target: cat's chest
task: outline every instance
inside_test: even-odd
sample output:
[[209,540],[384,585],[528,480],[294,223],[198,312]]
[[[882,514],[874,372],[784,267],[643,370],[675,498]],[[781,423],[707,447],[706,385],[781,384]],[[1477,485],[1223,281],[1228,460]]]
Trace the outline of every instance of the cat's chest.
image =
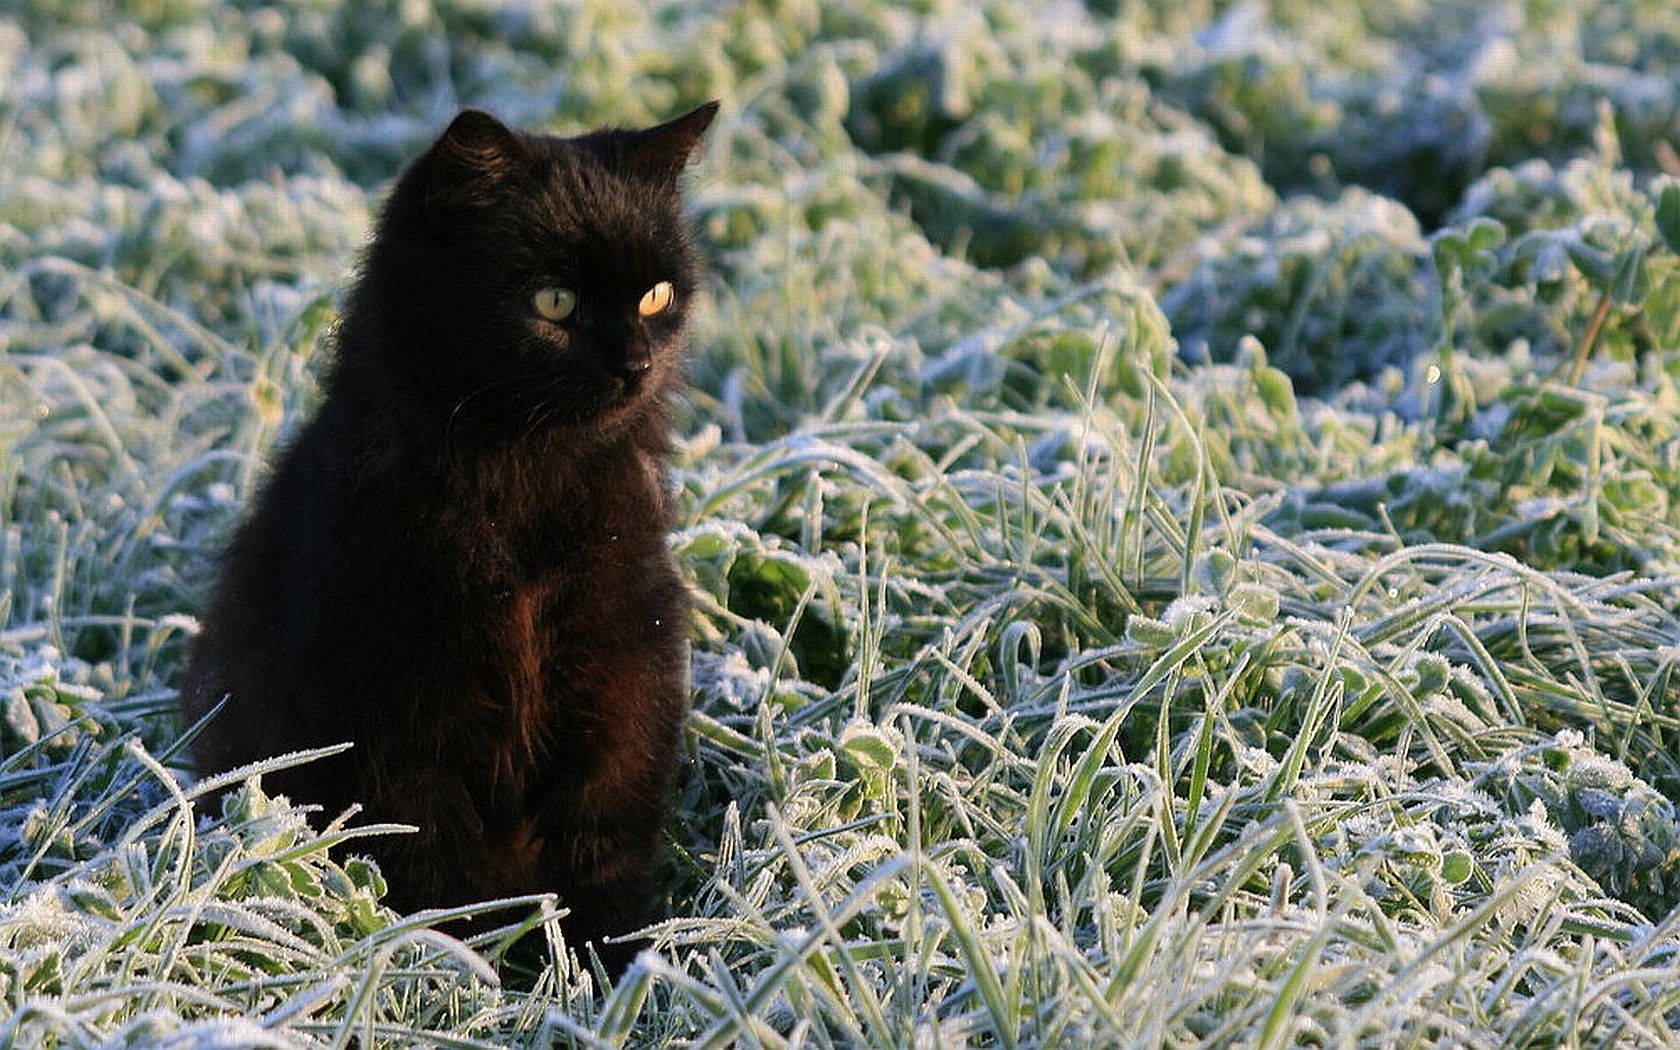
[[493,524],[479,530],[470,547],[460,551],[453,573],[455,587],[466,603],[491,618],[506,617],[518,623],[566,619],[576,610],[584,612],[600,602],[645,560],[646,537],[610,527],[583,532],[497,529]]
[[551,537],[536,547],[515,537],[489,538],[462,567],[460,614],[468,631],[480,635],[483,653],[513,670],[516,686],[547,689],[527,674],[553,676],[571,666],[594,663],[646,636],[648,623],[660,620],[660,596],[665,590],[669,563],[662,537],[626,529],[606,528],[589,534]]
[[536,468],[487,470],[446,487],[444,504],[436,510],[429,544],[436,568],[468,603],[517,606],[522,602],[541,606],[588,600],[592,594],[630,570],[652,549],[663,549],[663,495],[659,475],[641,456],[625,455],[621,461],[600,464],[594,474],[557,485]]
[[553,717],[579,705],[590,706],[619,676],[616,669],[644,658],[647,646],[676,626],[667,608],[676,578],[668,555],[657,491],[616,470],[602,490],[538,494],[517,484],[499,487],[485,485],[440,512],[428,560],[442,588],[441,627],[473,671],[472,691],[498,722],[511,712],[517,721]]

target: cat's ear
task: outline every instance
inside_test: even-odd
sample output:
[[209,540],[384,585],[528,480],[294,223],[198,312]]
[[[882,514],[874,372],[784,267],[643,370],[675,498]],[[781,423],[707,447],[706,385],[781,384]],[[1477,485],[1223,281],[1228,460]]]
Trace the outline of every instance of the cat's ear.
[[427,198],[429,203],[468,202],[480,199],[524,169],[531,159],[530,150],[520,136],[490,114],[476,109],[466,109],[457,115],[430,150],[428,156],[429,173]]
[[675,119],[648,129],[632,132],[627,155],[629,166],[642,174],[656,178],[673,178],[682,171],[719,109],[719,102],[714,99]]

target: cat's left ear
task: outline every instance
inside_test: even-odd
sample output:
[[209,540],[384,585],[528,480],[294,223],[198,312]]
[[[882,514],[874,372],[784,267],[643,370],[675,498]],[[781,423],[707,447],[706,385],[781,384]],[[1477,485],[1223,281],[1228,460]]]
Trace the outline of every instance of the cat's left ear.
[[483,201],[529,164],[530,153],[520,136],[490,114],[476,109],[465,109],[455,118],[427,153],[426,160],[428,167],[427,201],[429,207],[447,207]]
[[714,99],[685,114],[665,123],[632,133],[627,152],[627,158],[632,168],[654,178],[674,178],[686,166],[703,134],[712,122],[719,108],[719,102]]

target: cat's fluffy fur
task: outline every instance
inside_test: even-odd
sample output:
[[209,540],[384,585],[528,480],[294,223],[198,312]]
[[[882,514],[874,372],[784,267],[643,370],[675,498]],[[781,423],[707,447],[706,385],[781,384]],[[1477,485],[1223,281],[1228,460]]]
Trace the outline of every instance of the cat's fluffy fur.
[[[230,547],[183,685],[183,716],[192,721],[228,698],[194,746],[201,773],[296,749],[353,740],[350,752],[272,777],[272,788],[334,813],[360,802],[368,819],[416,824],[419,833],[364,841],[385,872],[395,907],[449,905],[522,892],[556,891],[572,913],[564,926],[574,947],[644,922],[655,888],[659,840],[685,712],[685,593],[667,549],[666,400],[680,380],[682,329],[697,270],[680,199],[679,176],[717,107],[711,103],[663,126],[639,131],[603,130],[571,140],[513,132],[485,113],[467,111],[396,181],[346,307],[320,409],[287,450]],[[576,312],[557,323],[533,312],[533,292],[554,285],[576,291]],[[676,299],[663,315],[641,317],[637,301],[660,280],[673,284]],[[629,950],[596,944],[616,969]]]

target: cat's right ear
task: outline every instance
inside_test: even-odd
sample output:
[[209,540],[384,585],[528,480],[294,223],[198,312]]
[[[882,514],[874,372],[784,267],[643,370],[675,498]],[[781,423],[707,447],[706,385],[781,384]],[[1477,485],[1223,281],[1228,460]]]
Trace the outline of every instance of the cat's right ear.
[[531,158],[530,150],[520,136],[490,114],[476,109],[465,109],[455,118],[428,152],[427,204],[429,210],[446,209],[483,202],[526,167]]
[[703,104],[685,114],[658,126],[630,133],[626,160],[630,168],[657,179],[674,179],[687,164],[706,130],[718,112],[721,103],[715,100]]

